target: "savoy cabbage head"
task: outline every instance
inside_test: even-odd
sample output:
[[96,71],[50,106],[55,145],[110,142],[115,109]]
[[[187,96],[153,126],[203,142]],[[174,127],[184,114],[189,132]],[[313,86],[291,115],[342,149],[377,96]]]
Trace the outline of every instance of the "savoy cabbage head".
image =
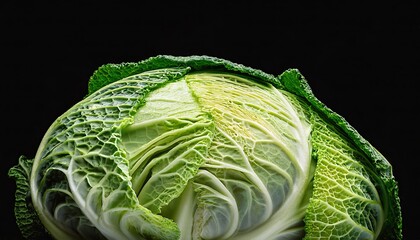
[[389,162],[340,116],[328,108],[315,97],[301,74],[294,68],[276,76],[222,59],[205,56],[178,57],[168,56],[157,56],[138,63],[108,64],[99,68],[90,79],[88,96],[57,118],[46,133],[33,160],[21,156],[18,164],[8,172],[17,181],[16,204],[15,210],[17,222],[25,238],[36,239],[267,239],[401,239],[401,213],[397,186]]

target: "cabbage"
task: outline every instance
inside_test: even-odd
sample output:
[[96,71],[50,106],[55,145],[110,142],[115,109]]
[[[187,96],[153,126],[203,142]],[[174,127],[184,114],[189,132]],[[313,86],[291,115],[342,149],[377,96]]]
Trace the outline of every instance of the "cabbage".
[[94,73],[89,82],[89,94],[57,119],[47,131],[33,160],[22,156],[9,173],[17,182],[15,213],[18,225],[24,237],[30,239],[301,239],[402,239],[402,222],[397,183],[393,176],[391,165],[380,153],[340,116],[328,108],[315,97],[303,76],[295,69],[289,69],[277,77],[227,60],[205,56],[178,57],[158,56],[136,63],[110,64],[102,66]]

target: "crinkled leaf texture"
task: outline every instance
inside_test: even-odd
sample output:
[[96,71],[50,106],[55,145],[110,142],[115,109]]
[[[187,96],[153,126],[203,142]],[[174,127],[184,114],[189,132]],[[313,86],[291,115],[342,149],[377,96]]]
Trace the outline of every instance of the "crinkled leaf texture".
[[16,207],[16,218],[24,236],[31,239],[46,238],[46,231],[55,239],[352,239],[402,239],[402,223],[397,184],[392,174],[392,167],[383,156],[363,138],[341,117],[316,99],[303,76],[295,69],[287,70],[278,77],[222,59],[205,56],[178,57],[168,56],[157,56],[138,63],[108,64],[99,68],[90,79],[88,96],[59,117],[47,131],[33,160],[21,158],[19,164],[8,172],[17,180]]

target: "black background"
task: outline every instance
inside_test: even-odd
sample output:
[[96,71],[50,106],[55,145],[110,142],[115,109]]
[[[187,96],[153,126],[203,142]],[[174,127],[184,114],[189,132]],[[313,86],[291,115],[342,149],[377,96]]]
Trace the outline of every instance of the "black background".
[[107,63],[136,62],[160,54],[184,56],[193,55],[208,55],[223,58],[277,75],[289,68],[298,68],[308,81],[315,95],[328,106],[344,117],[392,163],[395,176],[399,183],[401,203],[403,212],[403,233],[405,239],[415,239],[419,214],[418,201],[419,177],[418,158],[419,145],[418,88],[420,64],[420,25],[419,8],[414,5],[414,1],[396,1],[389,3],[372,4],[340,3],[336,1],[293,3],[285,1],[271,2],[264,1],[231,3],[196,1],[192,3],[177,1],[169,3],[157,1],[136,4],[120,1],[108,3],[87,1],[83,4],[71,1],[31,1],[25,2],[4,0],[0,4],[0,38],[1,138],[1,221],[0,239],[19,239],[19,233],[14,222],[13,209],[14,182],[6,176],[8,169],[15,164],[20,155],[33,157],[44,133],[56,118],[86,95],[88,78],[100,66]]

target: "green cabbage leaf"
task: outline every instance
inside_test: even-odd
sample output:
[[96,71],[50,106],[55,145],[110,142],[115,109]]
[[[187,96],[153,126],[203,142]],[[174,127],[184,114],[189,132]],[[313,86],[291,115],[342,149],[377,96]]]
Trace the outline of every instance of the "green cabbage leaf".
[[276,76],[222,59],[206,56],[175,57],[171,56],[157,56],[137,63],[107,64],[95,71],[88,84],[89,94],[57,119],[47,131],[33,160],[21,156],[17,165],[9,170],[9,174],[17,183],[15,212],[18,225],[24,237],[30,239],[306,239],[402,239],[402,222],[397,183],[393,176],[391,164],[344,119],[316,99],[304,77],[294,68]]

